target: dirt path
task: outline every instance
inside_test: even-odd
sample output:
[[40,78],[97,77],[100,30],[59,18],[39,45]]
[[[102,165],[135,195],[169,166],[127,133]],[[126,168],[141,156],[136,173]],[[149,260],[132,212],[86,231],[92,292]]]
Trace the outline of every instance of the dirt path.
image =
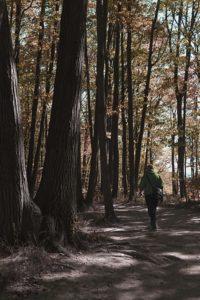
[[45,286],[48,287],[49,291],[28,299],[35,300],[76,300],[80,299],[89,300],[97,299],[102,300],[106,299],[115,300],[138,300],[142,299],[149,300],[162,300],[166,299],[189,300],[196,300],[200,298],[200,211],[181,209],[165,208],[159,209],[159,230],[155,233],[151,233],[147,231],[148,220],[145,207],[132,207],[118,206],[117,213],[121,221],[114,227],[95,228],[97,232],[103,233],[112,239],[105,246],[101,246],[86,253],[80,253],[67,258],[63,258],[69,266],[70,270],[53,274],[44,274],[42,279]]

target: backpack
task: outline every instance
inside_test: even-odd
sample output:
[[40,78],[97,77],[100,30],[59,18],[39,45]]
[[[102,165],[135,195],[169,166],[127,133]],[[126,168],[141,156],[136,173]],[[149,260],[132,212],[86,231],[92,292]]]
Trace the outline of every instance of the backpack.
[[153,195],[155,196],[156,200],[161,201],[159,202],[163,202],[163,189],[160,188],[152,184],[152,183],[148,175],[146,175],[147,179],[151,186],[153,191]]

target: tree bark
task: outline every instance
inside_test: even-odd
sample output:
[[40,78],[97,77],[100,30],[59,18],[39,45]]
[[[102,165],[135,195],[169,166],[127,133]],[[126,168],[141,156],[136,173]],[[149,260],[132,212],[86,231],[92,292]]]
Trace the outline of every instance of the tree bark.
[[176,176],[175,161],[175,134],[172,134],[172,140],[171,151],[172,151],[171,153],[172,157],[171,155],[172,163],[172,192],[175,197],[177,194],[177,181]]
[[19,71],[19,65],[20,47],[20,37],[21,25],[21,21],[22,5],[21,0],[17,0],[16,2],[16,6],[15,23],[15,62],[17,67],[17,71]]
[[41,65],[43,47],[44,31],[44,20],[46,5],[46,0],[41,0],[40,24],[40,29],[38,39],[38,46],[36,62],[35,79],[34,93],[33,97],[32,110],[31,125],[30,129],[29,148],[28,154],[27,169],[27,174],[29,187],[31,187],[31,179],[33,170],[34,152],[35,147],[34,146],[35,142],[36,124],[37,116],[38,104],[40,92],[40,85]]
[[107,9],[108,4],[107,0],[97,0],[97,46],[97,87],[96,106],[98,114],[97,113],[98,130],[98,134],[100,150],[101,171],[101,175],[103,193],[105,208],[105,218],[111,221],[116,219],[114,210],[111,190],[111,186],[109,170],[106,148],[106,135],[105,116],[106,112],[105,103],[105,80],[104,73],[105,59],[106,39],[107,17]]
[[[33,168],[30,185],[30,193],[33,198],[35,191],[35,187],[37,176],[39,163],[40,153],[41,153],[42,141],[44,137],[46,113],[47,108],[47,104],[49,100],[50,96],[50,89],[51,91],[53,72],[55,59],[56,49],[56,43],[55,36],[53,36],[52,39],[50,54],[50,58],[49,56],[50,61],[47,66],[46,85],[45,89],[46,91],[45,99],[43,105],[40,124],[39,131],[38,140],[35,154]],[[54,33],[57,31],[58,23],[57,19],[56,21],[55,19],[54,26]],[[59,4],[60,3],[56,2],[55,7],[56,14],[59,10]]]
[[122,27],[121,40],[121,109],[122,129],[122,185],[125,198],[126,197],[128,193],[127,182],[127,130],[126,117],[125,98],[125,74],[124,55],[124,38],[123,29]]
[[151,28],[150,39],[148,54],[147,73],[146,77],[146,81],[144,93],[144,98],[143,103],[142,114],[140,123],[140,127],[137,144],[136,146],[135,165],[135,184],[137,188],[138,182],[138,178],[140,166],[140,163],[141,155],[143,138],[145,125],[146,119],[146,115],[147,111],[149,94],[151,78],[153,64],[152,63],[153,52],[154,40],[154,34],[156,29],[156,25],[161,2],[162,1],[158,0],[156,6],[155,14],[154,17]]
[[93,121],[92,116],[91,103],[90,82],[90,76],[89,63],[88,54],[87,37],[87,30],[85,30],[85,63],[86,74],[87,90],[87,96],[88,114],[88,118],[89,126],[90,138],[92,144],[93,134]]
[[7,9],[5,1],[0,1],[0,79],[0,139],[1,143],[0,158],[0,166],[1,170],[0,175],[0,236],[4,241],[10,244],[18,243],[22,236],[22,234],[24,239],[33,238],[34,233],[37,231],[40,224],[40,213],[39,211],[30,200],[25,167],[25,161],[20,107],[18,96],[17,81],[17,75],[15,62],[13,57],[13,53],[10,30]]
[[57,225],[55,233],[59,236],[60,234],[65,235],[65,242],[73,243],[75,236],[75,229],[74,224],[76,216],[77,204],[77,187],[78,183],[77,174],[79,154],[80,118],[80,90],[83,54],[84,37],[85,21],[87,1],[74,0],[72,1],[64,0],[61,21],[60,37],[54,95],[49,130],[44,168],[41,183],[37,194],[35,200],[40,207],[46,219],[54,220]]
[[[119,154],[118,137],[118,133],[119,111],[119,66],[120,44],[120,27],[119,20],[117,20],[115,26],[115,47],[114,68],[114,93],[113,98],[112,117],[112,121],[111,142],[111,154],[110,161],[111,159],[112,179],[112,196],[113,198],[117,198],[118,193],[119,177]],[[121,8],[121,7],[118,3],[118,12],[120,12]]]
[[82,180],[81,163],[81,136],[79,136],[79,140],[78,153],[78,159],[77,176],[77,211],[80,212],[84,210],[84,198],[82,190],[83,184],[82,185]]
[[99,149],[98,142],[98,134],[97,115],[97,110],[95,107],[95,113],[94,130],[94,134],[91,143],[92,154],[91,156],[90,169],[89,180],[88,184],[87,195],[85,201],[85,202],[88,208],[89,207],[92,205],[93,201],[93,199],[97,182],[97,163],[98,147]]
[[[129,201],[132,201],[134,196],[135,188],[135,166],[134,161],[135,157],[134,148],[134,133],[133,106],[133,94],[132,73],[132,34],[130,26],[128,27],[127,36],[127,74],[128,94],[128,134],[129,146],[128,144],[129,150]],[[131,7],[129,4],[128,10],[129,8],[129,12],[131,12]]]

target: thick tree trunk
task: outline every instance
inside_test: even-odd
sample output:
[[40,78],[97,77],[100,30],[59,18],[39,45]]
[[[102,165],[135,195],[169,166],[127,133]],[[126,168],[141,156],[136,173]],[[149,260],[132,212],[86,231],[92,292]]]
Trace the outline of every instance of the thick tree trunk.
[[44,216],[56,222],[56,234],[65,234],[65,241],[74,242],[74,223],[76,215],[77,197],[77,174],[79,154],[80,116],[80,95],[81,69],[83,57],[84,34],[86,10],[86,1],[74,0],[72,1],[64,0],[61,21],[60,37],[54,95],[47,144],[46,155],[42,179],[35,201],[40,207]]
[[108,3],[107,0],[97,0],[97,39],[98,43],[97,54],[97,89],[96,106],[98,114],[97,113],[98,128],[98,132],[100,151],[101,170],[102,190],[104,198],[105,210],[105,218],[111,221],[115,220],[115,216],[112,197],[111,190],[110,178],[108,162],[106,148],[106,135],[105,116],[106,112],[105,103],[105,82],[104,71],[105,59],[106,39],[107,17],[107,7]]
[[37,232],[37,228],[34,226],[33,211],[38,218],[36,224],[40,225],[39,219],[40,217],[40,211],[32,204],[30,200],[26,175],[23,139],[21,123],[21,117],[20,106],[18,97],[16,68],[13,56],[11,37],[8,18],[8,15],[5,1],[0,1],[0,79],[0,139],[1,143],[0,156],[0,215],[0,237],[5,241],[11,244],[18,242],[21,237],[26,238],[30,235],[33,237],[33,231]]

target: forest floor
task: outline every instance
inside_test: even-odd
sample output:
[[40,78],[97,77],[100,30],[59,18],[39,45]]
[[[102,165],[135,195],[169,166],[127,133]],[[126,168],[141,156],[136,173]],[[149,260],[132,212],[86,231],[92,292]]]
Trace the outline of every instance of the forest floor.
[[[91,234],[94,240],[89,244],[88,249],[76,253],[72,251],[65,255],[54,254],[50,255],[38,253],[39,250],[24,250],[20,253],[14,253],[8,257],[0,259],[0,277],[5,277],[3,270],[6,265],[12,267],[15,262],[15,268],[9,271],[16,273],[14,282],[7,286],[7,292],[1,294],[0,299],[5,300],[16,299],[39,300],[91,300],[95,299],[104,300],[108,299],[113,300],[163,300],[167,299],[186,300],[195,300],[200,299],[200,211],[199,207],[187,208],[163,207],[158,210],[158,222],[159,228],[157,232],[149,232],[147,228],[148,224],[148,219],[146,208],[142,206],[116,205],[116,212],[120,220],[115,226],[93,223],[91,218],[99,218],[98,213],[90,212],[83,216],[82,226],[84,231]],[[28,280],[26,275],[27,268],[31,269]],[[23,265],[25,271],[22,273]]]

